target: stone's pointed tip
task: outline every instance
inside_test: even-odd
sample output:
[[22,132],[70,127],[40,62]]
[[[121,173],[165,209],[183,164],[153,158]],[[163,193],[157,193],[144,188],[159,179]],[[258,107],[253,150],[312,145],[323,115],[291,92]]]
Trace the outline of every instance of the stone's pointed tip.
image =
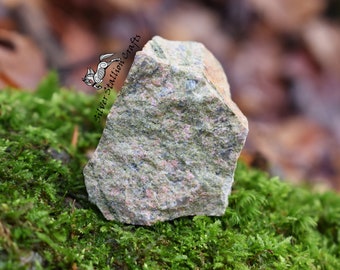
[[221,66],[217,60],[201,43],[193,42],[169,41],[157,36],[146,44],[142,51],[137,55],[121,92],[111,110],[101,139],[93,157],[84,169],[85,183],[91,201],[95,203],[107,219],[138,225],[151,225],[159,221],[171,220],[182,216],[205,215],[218,216],[223,214],[227,206],[237,160],[244,144],[248,131],[248,122],[231,98],[227,79]]

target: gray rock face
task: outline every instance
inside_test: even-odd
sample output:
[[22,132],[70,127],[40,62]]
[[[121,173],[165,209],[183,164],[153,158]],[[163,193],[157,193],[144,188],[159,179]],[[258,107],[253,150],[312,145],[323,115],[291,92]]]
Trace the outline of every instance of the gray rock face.
[[224,214],[231,189],[236,163],[248,132],[248,121],[231,99],[228,82],[221,66],[211,53],[201,43],[169,41],[159,37],[155,37],[145,45],[141,52],[137,52],[134,62],[119,96],[110,111],[102,137],[93,156],[84,169],[85,182],[90,201],[97,205],[106,219],[139,225],[151,225],[158,221],[171,220],[181,216],[202,215],[220,216]]

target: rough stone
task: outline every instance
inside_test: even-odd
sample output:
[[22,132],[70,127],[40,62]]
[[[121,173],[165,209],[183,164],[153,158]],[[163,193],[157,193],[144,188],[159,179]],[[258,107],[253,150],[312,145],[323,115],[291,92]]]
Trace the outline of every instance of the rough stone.
[[221,66],[214,56],[200,43],[192,42],[169,41],[157,36],[146,44],[142,51],[138,52],[122,89],[107,118],[106,125],[95,153],[84,169],[85,182],[90,201],[96,204],[106,219],[139,225],[151,225],[158,221],[170,220],[183,216],[201,215],[218,216],[223,215],[227,206],[237,160],[246,138],[248,131],[248,121],[231,99],[228,82]]

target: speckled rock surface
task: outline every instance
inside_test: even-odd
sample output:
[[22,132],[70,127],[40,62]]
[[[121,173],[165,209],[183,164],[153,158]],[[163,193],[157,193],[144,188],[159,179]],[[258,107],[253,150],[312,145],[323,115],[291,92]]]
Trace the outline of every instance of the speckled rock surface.
[[169,41],[155,36],[135,57],[134,62],[119,96],[110,111],[102,137],[93,156],[84,169],[85,181],[90,200],[97,205],[106,219],[139,225],[151,225],[158,221],[171,220],[180,216],[202,215],[223,216],[228,203],[228,196],[231,190],[236,163],[248,132],[247,120],[230,98],[229,86],[223,70],[216,58],[200,43]]

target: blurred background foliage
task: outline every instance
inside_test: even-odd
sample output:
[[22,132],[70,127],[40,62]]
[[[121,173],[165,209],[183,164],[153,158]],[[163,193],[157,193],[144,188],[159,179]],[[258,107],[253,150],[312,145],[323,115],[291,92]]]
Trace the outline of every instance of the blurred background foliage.
[[[242,158],[249,164],[296,183],[307,183],[319,190],[330,189],[340,190],[340,63],[339,59],[340,45],[340,0],[310,0],[306,1],[286,0],[200,0],[196,1],[162,0],[139,1],[135,0],[47,0],[0,0],[0,89],[10,86],[19,91],[33,91],[44,76],[52,69],[56,70],[64,86],[95,95],[96,91],[81,82],[88,66],[96,67],[99,54],[106,52],[123,53],[130,43],[129,39],[137,34],[142,36],[142,45],[155,35],[174,40],[194,40],[204,43],[220,61],[226,71],[234,100],[250,120],[250,132]],[[114,85],[117,90],[121,88],[133,60],[132,56]]]

